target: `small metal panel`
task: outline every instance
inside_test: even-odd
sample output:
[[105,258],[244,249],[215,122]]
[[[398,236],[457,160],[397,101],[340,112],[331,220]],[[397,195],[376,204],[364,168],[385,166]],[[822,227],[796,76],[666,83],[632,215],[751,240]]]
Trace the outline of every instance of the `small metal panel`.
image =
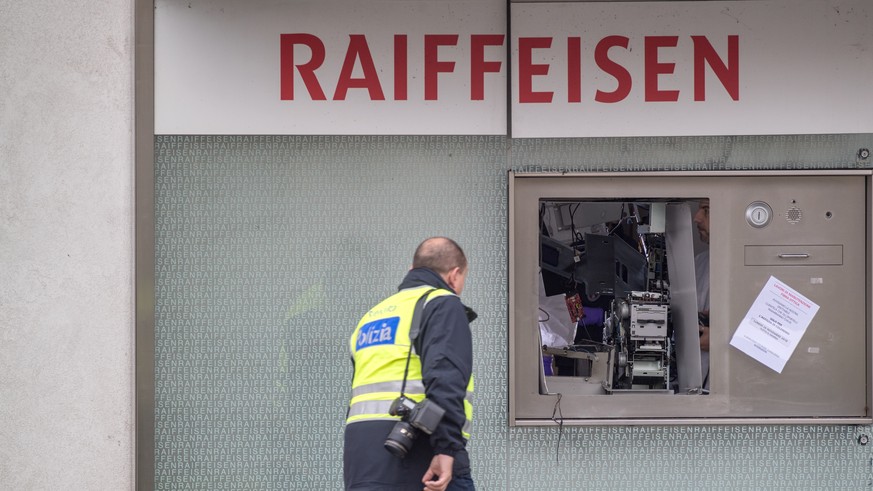
[[776,372],[728,345],[719,355],[713,354],[713,367],[726,366],[727,386],[731,393],[731,413],[739,416],[802,417],[837,417],[870,416],[867,406],[869,326],[866,319],[867,292],[866,284],[869,267],[865,178],[861,176],[797,174],[748,179],[731,191],[733,204],[766,201],[773,208],[774,220],[765,228],[755,228],[748,224],[741,208],[718,209],[713,201],[712,222],[727,222],[727,227],[713,231],[713,243],[729,242],[725,263],[745,266],[730,268],[727,284],[728,307],[727,327],[732,335],[770,277],[775,277],[819,305],[819,309],[781,373]]

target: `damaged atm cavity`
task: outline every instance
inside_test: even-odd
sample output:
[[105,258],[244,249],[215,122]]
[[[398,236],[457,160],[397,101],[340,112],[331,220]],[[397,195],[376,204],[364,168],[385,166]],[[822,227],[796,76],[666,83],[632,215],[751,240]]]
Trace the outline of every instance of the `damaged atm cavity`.
[[[693,268],[692,202],[633,201],[541,202],[541,282],[540,331],[558,324],[568,312],[546,299],[564,295],[568,306],[574,302],[581,303],[581,313],[570,312],[569,321],[564,338],[542,331],[543,367],[540,384],[542,393],[618,394],[627,393],[701,393],[700,348],[695,341],[699,328],[696,322],[696,299],[687,295],[680,299],[671,297],[672,288],[695,291]],[[682,353],[676,354],[677,339],[685,340],[680,346]],[[674,308],[684,312],[684,316],[673,316]],[[681,250],[680,254],[669,254],[671,248]]]

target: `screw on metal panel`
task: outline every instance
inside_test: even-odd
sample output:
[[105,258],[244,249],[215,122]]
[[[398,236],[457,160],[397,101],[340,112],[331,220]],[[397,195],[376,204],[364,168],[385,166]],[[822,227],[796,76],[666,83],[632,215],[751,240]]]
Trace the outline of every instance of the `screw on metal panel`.
[[862,434],[858,436],[857,440],[860,445],[864,446],[868,444],[869,440],[869,436],[865,434]]
[[870,155],[870,150],[866,148],[860,148],[858,152],[858,157],[863,160],[866,160]]

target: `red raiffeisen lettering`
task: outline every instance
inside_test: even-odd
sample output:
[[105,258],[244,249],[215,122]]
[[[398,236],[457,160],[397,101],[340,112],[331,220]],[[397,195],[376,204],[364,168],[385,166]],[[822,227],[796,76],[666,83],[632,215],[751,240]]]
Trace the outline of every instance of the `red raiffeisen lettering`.
[[[295,100],[295,78],[298,73],[311,100],[328,100],[316,71],[323,65],[327,55],[324,44],[318,36],[307,33],[280,34],[280,54],[281,100]],[[386,97],[365,34],[350,34],[344,59],[331,100],[345,100],[349,89],[365,89],[372,101],[383,101]],[[458,45],[459,34],[426,34],[424,38],[424,100],[439,100],[438,80],[440,73],[449,74],[454,73],[456,62],[439,58],[439,47],[454,47]],[[472,34],[470,38],[470,100],[485,100],[485,73],[499,73],[503,61],[485,59],[485,47],[490,46],[502,46],[506,37],[501,34]],[[393,82],[393,100],[403,101],[408,99],[408,43],[406,34],[398,34],[394,36]],[[309,48],[311,55],[308,61],[299,64],[294,58],[294,50],[296,45],[303,45]],[[353,78],[353,70],[359,66],[362,76]]]
[[[295,79],[299,75],[312,101],[328,100],[316,71],[323,65],[327,55],[323,41],[318,36],[308,33],[280,34],[281,100],[295,101]],[[739,35],[727,35],[727,62],[722,59],[706,36],[694,35],[690,37],[693,47],[693,101],[706,101],[706,70],[708,65],[732,100],[739,101]],[[331,100],[345,100],[349,89],[362,89],[368,92],[370,100],[383,102],[386,98],[365,34],[349,34],[349,42]],[[644,36],[644,98],[645,102],[674,102],[679,100],[680,90],[664,90],[659,87],[659,76],[673,74],[676,63],[660,62],[659,52],[679,46],[680,36]],[[533,51],[552,48],[554,37],[519,37],[518,42],[518,103],[552,103],[553,91],[534,91],[533,77],[548,76],[550,64],[533,62]],[[617,85],[613,91],[595,90],[593,101],[601,103],[615,103],[623,101],[630,94],[634,79],[630,71],[608,55],[611,48],[629,50],[630,38],[613,34],[598,41],[594,51],[594,63],[600,70],[616,79]],[[454,74],[456,62],[439,58],[439,47],[458,47],[458,34],[425,34],[424,39],[424,100],[431,101],[439,100],[438,81],[440,74]],[[472,34],[470,38],[470,100],[485,100],[485,74],[501,72],[502,61],[485,59],[485,48],[489,46],[503,46],[506,37],[501,34]],[[566,84],[568,103],[583,102],[582,65],[582,38],[567,37],[567,77]],[[408,36],[396,33],[393,40],[394,51],[393,68],[393,101],[408,100]],[[307,61],[300,63],[293,56],[297,45],[307,46],[312,54]],[[360,67],[361,77],[352,76],[356,67]]]
[[[705,69],[708,65],[734,102],[739,100],[739,36],[730,34],[727,38],[727,62],[720,58],[707,36],[690,36],[693,46],[693,73],[694,101],[706,101]],[[552,91],[533,91],[533,77],[548,76],[550,65],[545,63],[533,63],[533,50],[551,49],[553,37],[519,37],[518,42],[518,103],[551,103],[554,95]],[[646,102],[674,102],[679,100],[679,90],[663,90],[658,87],[658,76],[672,74],[676,64],[659,62],[659,50],[678,47],[680,36],[644,36],[644,93]],[[594,101],[602,103],[618,103],[630,94],[634,79],[628,69],[610,58],[609,51],[614,48],[627,50],[629,46],[629,37],[614,35],[604,37],[595,45],[594,62],[600,70],[616,79],[617,87],[611,92],[597,90],[594,95]],[[567,85],[568,103],[578,103],[583,101],[581,37],[567,37]]]

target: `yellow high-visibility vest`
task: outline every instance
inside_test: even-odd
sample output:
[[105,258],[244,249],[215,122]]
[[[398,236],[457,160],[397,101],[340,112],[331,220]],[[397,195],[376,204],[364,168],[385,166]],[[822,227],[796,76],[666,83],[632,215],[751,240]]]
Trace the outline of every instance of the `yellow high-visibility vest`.
[[[410,331],[415,306],[419,299],[429,292],[426,301],[440,296],[455,295],[451,291],[424,286],[402,290],[381,302],[363,316],[350,338],[350,348],[355,366],[347,424],[363,421],[401,419],[388,413],[390,405],[400,394],[408,357],[409,365],[404,393],[409,399],[419,402],[425,397],[420,358],[413,348],[410,355]],[[471,374],[464,403],[466,419],[462,432],[465,439],[469,439],[473,412],[471,400],[473,389],[473,378]]]

